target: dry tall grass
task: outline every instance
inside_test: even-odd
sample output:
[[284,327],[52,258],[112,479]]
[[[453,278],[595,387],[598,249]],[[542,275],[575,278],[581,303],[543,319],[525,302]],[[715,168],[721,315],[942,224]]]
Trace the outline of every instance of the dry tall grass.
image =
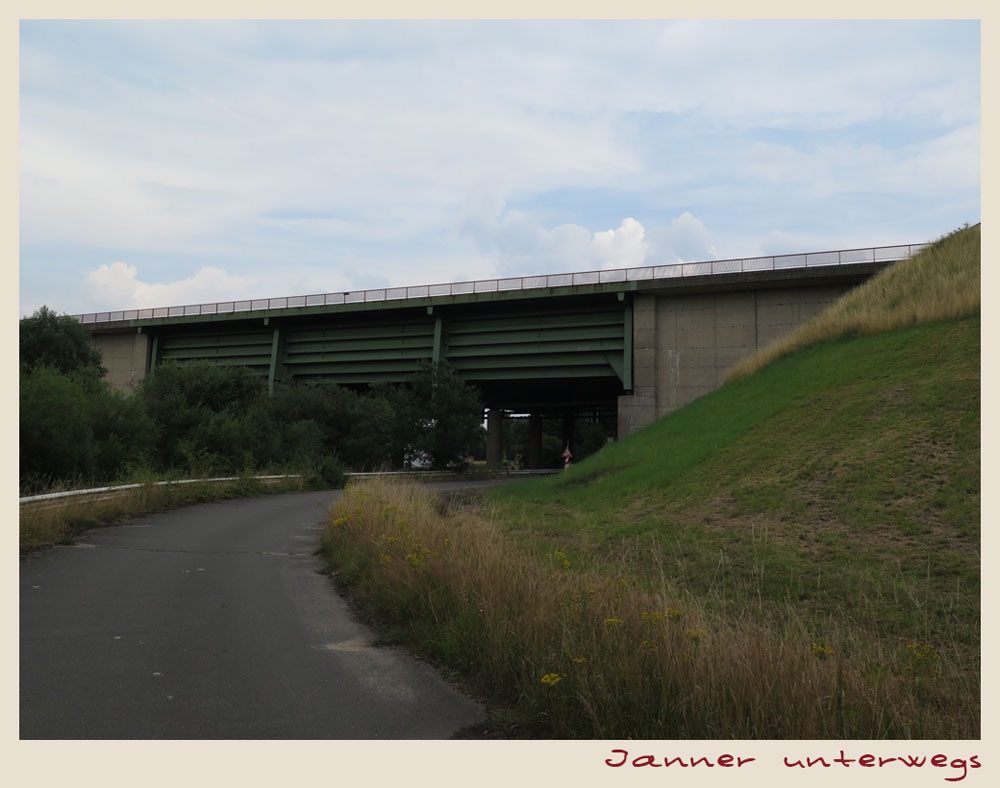
[[878,333],[920,324],[968,317],[979,314],[981,302],[981,225],[976,224],[946,236],[907,260],[894,264],[841,298],[828,309],[817,315],[787,336],[759,350],[731,370],[728,381],[746,377],[774,360],[792,351],[844,336]]
[[349,486],[333,510],[324,538],[325,550],[357,597],[405,640],[471,678],[486,693],[515,705],[521,714],[542,725],[540,736],[573,738],[965,738],[970,709],[948,698],[955,687],[946,656],[915,644],[873,642],[870,633],[856,633],[829,621],[822,641],[791,607],[770,608],[745,600],[703,600],[674,588],[665,577],[640,579],[634,569],[610,559],[577,567],[575,557],[556,550],[539,555],[504,531],[483,510],[449,512],[424,489],[412,483],[375,479]]

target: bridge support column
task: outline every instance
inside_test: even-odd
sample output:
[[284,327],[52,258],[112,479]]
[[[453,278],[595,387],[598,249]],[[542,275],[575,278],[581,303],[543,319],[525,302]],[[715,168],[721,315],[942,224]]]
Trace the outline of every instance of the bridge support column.
[[[101,362],[107,371],[106,379],[118,391],[132,391],[149,373],[150,335],[133,329],[131,333],[100,333],[91,335],[91,347],[101,353]],[[153,342],[155,348],[155,336]]]
[[495,408],[490,408],[487,413],[487,447],[486,457],[488,466],[495,467],[501,465],[503,457],[503,411]]
[[652,423],[658,417],[657,406],[658,366],[659,358],[657,319],[657,301],[655,296],[637,295],[633,301],[633,352],[632,393],[618,397],[618,437],[622,438]]
[[541,462],[543,427],[541,414],[530,414],[528,421],[528,430],[526,450],[526,467],[529,469],[536,469],[540,467]]

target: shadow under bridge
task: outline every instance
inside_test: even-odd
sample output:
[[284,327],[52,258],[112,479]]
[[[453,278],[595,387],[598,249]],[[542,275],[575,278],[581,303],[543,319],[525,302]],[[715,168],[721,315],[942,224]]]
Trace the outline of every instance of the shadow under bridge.
[[323,382],[358,388],[384,383],[403,382],[418,370],[421,362],[445,360],[469,384],[479,389],[487,414],[487,462],[495,466],[511,460],[531,469],[558,464],[561,447],[553,459],[552,443],[575,445],[578,435],[587,434],[587,444],[600,444],[616,436],[618,397],[630,390],[632,370],[632,316],[630,296],[624,292],[602,292],[563,297],[457,302],[383,304],[381,309],[323,311],[317,314],[276,314],[268,318],[165,323],[145,328],[154,338],[149,371],[166,362],[203,361],[254,368],[272,383]]

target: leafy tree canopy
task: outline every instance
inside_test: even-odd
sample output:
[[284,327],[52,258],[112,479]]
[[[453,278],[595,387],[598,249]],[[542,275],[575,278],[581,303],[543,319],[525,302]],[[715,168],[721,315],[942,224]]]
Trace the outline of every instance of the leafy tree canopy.
[[439,469],[461,462],[483,438],[482,420],[483,408],[478,390],[462,381],[456,371],[446,362],[423,363],[407,386],[408,406],[403,408],[405,418],[413,430],[412,437],[412,449],[429,457],[432,468]]
[[44,305],[31,316],[21,319],[19,328],[20,362],[22,371],[29,372],[39,367],[48,367],[62,374],[69,374],[82,371],[101,377],[106,371],[101,365],[101,355],[92,345],[86,329],[75,319],[67,315],[58,315]]

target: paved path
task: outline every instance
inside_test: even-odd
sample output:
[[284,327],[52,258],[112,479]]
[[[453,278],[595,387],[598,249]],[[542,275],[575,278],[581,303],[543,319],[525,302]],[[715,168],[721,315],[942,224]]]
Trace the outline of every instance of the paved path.
[[402,650],[370,647],[373,634],[355,620],[322,571],[325,563],[313,555],[333,492],[282,495],[201,505],[141,518],[127,524],[86,532],[75,546],[61,546],[22,560],[20,571],[20,738],[34,739],[446,739],[462,727],[482,722],[485,711]]

